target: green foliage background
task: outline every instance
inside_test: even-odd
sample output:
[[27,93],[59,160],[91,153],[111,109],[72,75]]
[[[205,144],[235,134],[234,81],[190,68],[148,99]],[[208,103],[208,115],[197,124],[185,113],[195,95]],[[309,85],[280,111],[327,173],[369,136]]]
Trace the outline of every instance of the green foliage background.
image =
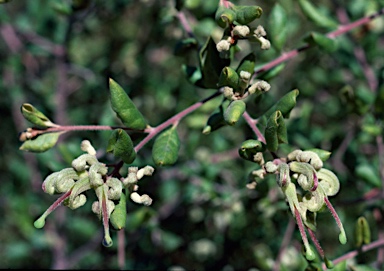
[[[19,151],[18,133],[30,125],[21,116],[19,108],[23,102],[30,102],[58,124],[79,124],[121,125],[110,107],[108,92],[108,78],[112,78],[124,87],[150,124],[156,125],[196,102],[212,94],[214,90],[196,88],[187,81],[181,68],[184,63],[197,64],[197,59],[174,56],[174,48],[185,34],[177,19],[173,1],[140,0],[90,1],[86,9],[71,11],[71,1],[34,0],[30,1],[13,1],[0,6],[1,39],[0,46],[0,110],[1,114],[0,159],[1,184],[0,195],[0,268],[88,268],[93,269],[118,268],[117,241],[111,249],[101,246],[102,223],[90,211],[90,201],[74,213],[62,207],[49,217],[45,230],[34,229],[33,222],[54,200],[42,192],[41,183],[48,174],[66,167],[80,152],[81,139],[90,139],[96,149],[105,150],[110,132],[79,132],[67,134],[56,147],[43,154],[32,154]],[[256,268],[269,271],[276,258],[291,217],[272,176],[253,190],[248,190],[249,173],[256,168],[255,164],[237,157],[237,149],[245,139],[256,138],[242,119],[235,127],[225,127],[207,136],[201,133],[208,117],[221,101],[217,98],[182,120],[177,129],[181,139],[180,156],[175,166],[156,169],[154,176],[142,179],[140,189],[154,198],[154,205],[147,207],[129,204],[125,256],[127,269],[165,269],[174,266],[203,270],[224,270]],[[382,199],[364,200],[363,194],[382,190],[377,139],[382,134],[381,125],[382,117],[372,109],[377,94],[383,87],[384,69],[383,38],[384,22],[381,18],[336,39],[339,48],[330,53],[315,48],[304,52],[287,63],[279,75],[269,80],[272,89],[265,95],[262,108],[247,106],[251,116],[263,112],[284,94],[295,88],[299,88],[298,104],[287,123],[289,143],[280,147],[282,157],[294,147],[304,149],[316,147],[331,151],[332,155],[326,166],[336,172],[341,182],[341,192],[331,199],[345,226],[349,241],[345,246],[338,245],[337,230],[328,212],[320,215],[317,235],[329,258],[333,259],[355,248],[353,238],[354,224],[359,216],[366,216],[371,227],[373,240],[377,240],[384,222],[377,217],[383,214]],[[282,53],[302,45],[304,36],[310,31],[325,33],[330,30],[311,23],[303,14],[295,0],[257,2],[265,12],[258,22],[271,32],[272,45],[287,36],[281,52],[277,47],[265,52],[241,42],[242,51],[238,60],[251,49],[256,52],[258,66],[274,59]],[[218,42],[223,32],[213,20],[218,1],[187,0],[183,9],[199,42],[203,44],[210,34]],[[384,7],[383,1],[321,1],[320,10],[337,21],[336,13],[346,11],[351,22]],[[296,230],[283,259],[283,270],[302,270],[306,262],[298,251],[302,242]],[[152,165],[150,142],[138,155],[135,166]],[[277,2],[287,14],[286,22],[280,25],[270,12]],[[366,69],[356,57],[356,50],[362,51],[377,83],[367,80]],[[376,259],[376,250],[355,259],[356,263],[368,265]],[[137,142],[144,136],[132,133],[133,142]],[[106,155],[105,162],[113,163],[112,157]],[[254,1],[239,1],[243,4],[254,4]]]

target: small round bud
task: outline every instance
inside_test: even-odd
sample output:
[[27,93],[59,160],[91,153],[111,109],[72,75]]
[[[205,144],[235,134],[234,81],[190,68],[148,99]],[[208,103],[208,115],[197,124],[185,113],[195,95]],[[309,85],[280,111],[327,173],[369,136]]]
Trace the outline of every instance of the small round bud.
[[152,203],[152,199],[146,194],[145,194],[141,196],[141,203],[146,206],[150,206]]
[[138,171],[136,175],[137,175],[137,179],[139,180],[144,176],[152,176],[153,173],[155,169],[151,166],[148,165],[143,168],[142,168],[139,170]]
[[259,40],[261,44],[261,48],[262,50],[266,50],[270,49],[271,45],[269,40],[265,39],[264,37],[260,37]]
[[113,200],[119,200],[122,193],[122,183],[119,179],[115,178],[111,178],[107,179],[106,183],[109,188],[107,194],[108,199]]
[[247,81],[251,78],[251,73],[250,73],[246,71],[241,71],[240,74],[240,78]]
[[139,204],[143,203],[141,201],[141,196],[136,192],[134,192],[130,194],[130,196],[131,200],[135,202],[135,203],[139,203]]
[[267,34],[263,26],[259,25],[258,26],[254,31],[254,35],[257,37],[262,37],[267,35]]
[[223,40],[219,41],[216,45],[217,51],[219,52],[228,51],[230,49],[231,43],[227,40]]
[[278,168],[278,166],[272,162],[270,161],[265,164],[265,168],[268,173],[275,173]]
[[244,25],[238,25],[233,28],[233,35],[241,37],[246,37],[250,32],[250,30],[248,26]]
[[223,93],[224,97],[230,100],[232,100],[232,98],[234,94],[233,88],[226,86],[223,89]]
[[88,153],[88,154],[96,156],[94,155],[96,155],[96,151],[92,145],[91,144],[89,140],[83,140],[81,143],[81,150],[83,150],[83,151]]

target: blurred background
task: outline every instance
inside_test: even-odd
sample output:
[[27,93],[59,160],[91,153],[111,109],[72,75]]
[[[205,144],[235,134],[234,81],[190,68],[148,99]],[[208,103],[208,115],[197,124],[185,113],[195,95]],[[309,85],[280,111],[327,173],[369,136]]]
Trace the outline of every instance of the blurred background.
[[[31,125],[21,116],[20,107],[24,102],[31,103],[56,123],[63,125],[121,125],[110,107],[107,79],[112,78],[124,88],[151,125],[155,126],[196,102],[214,93],[215,89],[201,89],[190,84],[183,71],[183,65],[198,65],[197,55],[182,56],[175,50],[181,40],[188,37],[178,18],[177,4],[192,29],[198,44],[203,45],[210,35],[216,42],[221,39],[222,31],[213,20],[219,1],[188,0],[184,1],[152,0],[129,1],[67,0],[51,1],[47,0],[13,1],[0,5],[0,130],[0,171],[1,175],[0,204],[0,268],[100,269],[168,269],[177,268],[207,270],[270,270],[278,264],[280,270],[304,270],[306,263],[301,253],[301,238],[273,176],[260,183],[254,191],[246,188],[251,173],[258,165],[238,158],[237,150],[242,142],[255,136],[243,120],[234,127],[225,127],[208,135],[201,133],[209,116],[221,102],[220,97],[212,100],[182,120],[177,129],[182,142],[178,162],[172,167],[157,168],[154,175],[140,180],[140,191],[149,194],[155,202],[149,208],[130,203],[125,234],[125,255],[118,257],[117,232],[112,232],[114,247],[106,248],[101,245],[102,224],[91,211],[91,200],[84,206],[74,211],[60,206],[48,219],[44,229],[34,229],[33,222],[57,198],[43,193],[40,186],[47,175],[69,166],[72,160],[81,154],[80,141],[89,139],[102,156],[105,151],[110,132],[68,132],[54,148],[44,153],[36,154],[19,151],[18,134]],[[343,246],[339,244],[337,228],[329,212],[319,214],[317,236],[329,259],[334,259],[355,248],[353,234],[357,217],[365,216],[371,227],[373,241],[384,237],[382,186],[382,111],[384,67],[384,20],[379,18],[336,39],[337,47],[332,53],[315,48],[303,52],[290,61],[260,76],[271,84],[272,88],[261,103],[247,102],[247,111],[255,117],[292,89],[299,88],[298,103],[287,122],[289,143],[280,147],[279,154],[283,156],[293,149],[323,148],[333,153],[325,166],[337,174],[341,182],[341,192],[331,199],[346,229],[349,242]],[[304,44],[303,38],[311,31],[323,33],[333,30],[312,22],[305,16],[295,0],[257,1],[265,13],[253,25],[264,25],[273,48],[264,52],[244,41],[240,42],[241,51],[234,64],[251,51],[256,54],[258,67]],[[337,22],[347,23],[382,9],[384,1],[372,0],[345,1],[327,0],[318,5],[319,11]],[[353,260],[351,264],[368,266],[377,270],[383,267],[384,253],[375,249]],[[153,165],[150,142],[138,154],[135,166]],[[136,145],[144,136],[133,133],[132,138]],[[234,4],[255,5],[254,1],[238,1]],[[105,163],[113,163],[109,156],[105,156]]]

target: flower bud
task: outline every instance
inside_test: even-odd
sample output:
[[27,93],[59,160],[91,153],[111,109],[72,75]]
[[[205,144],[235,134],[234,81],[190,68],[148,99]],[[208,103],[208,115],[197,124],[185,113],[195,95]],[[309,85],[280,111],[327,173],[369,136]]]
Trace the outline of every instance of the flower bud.
[[137,175],[137,179],[139,180],[144,176],[152,176],[153,173],[155,169],[151,166],[148,165],[143,168],[142,168],[139,170],[138,171],[136,175]]
[[106,184],[109,188],[107,194],[108,199],[112,200],[116,200],[120,199],[122,192],[122,183],[119,179],[111,177],[113,178],[107,178]]
[[81,151],[82,149],[85,153],[86,152],[91,155],[96,156],[96,151],[92,145],[91,144],[89,140],[83,140],[81,143]]
[[72,166],[77,172],[82,171],[88,169],[89,167],[90,166],[98,162],[97,158],[95,156],[88,154],[84,154],[80,156],[72,161]]
[[250,30],[248,26],[244,25],[238,25],[233,28],[233,35],[241,37],[246,37],[250,32]]

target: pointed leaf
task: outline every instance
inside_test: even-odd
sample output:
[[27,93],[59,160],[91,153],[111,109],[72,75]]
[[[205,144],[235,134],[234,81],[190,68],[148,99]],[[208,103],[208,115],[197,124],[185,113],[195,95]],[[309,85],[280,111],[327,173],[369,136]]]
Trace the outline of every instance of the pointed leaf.
[[316,32],[311,32],[304,40],[310,44],[311,45],[316,45],[321,49],[329,53],[335,51],[337,48],[337,44],[335,40],[327,37],[327,36],[324,35]]
[[238,67],[236,70],[236,71],[239,75],[241,71],[249,72],[252,75],[254,73],[255,63],[255,55],[252,53],[249,54],[243,58]]
[[273,151],[277,151],[279,142],[280,143],[287,143],[287,133],[285,125],[282,114],[280,111],[274,111],[276,112],[272,114],[268,120],[265,130],[265,136],[268,150]]
[[143,116],[134,104],[127,94],[119,84],[112,79],[109,80],[110,95],[111,103],[113,111],[115,111],[117,115],[126,127],[134,129],[141,130],[145,129],[147,125],[145,120]]
[[112,225],[116,230],[120,230],[125,227],[126,223],[127,215],[126,196],[124,193],[121,193],[120,199],[118,204],[116,205],[110,217],[110,221]]
[[222,110],[219,110],[210,115],[204,128],[202,132],[204,134],[208,134],[222,127],[227,125],[227,124],[224,119],[223,112]]
[[40,127],[44,127],[44,128],[57,126],[48,119],[43,113],[38,110],[32,105],[28,103],[24,103],[21,107],[21,112],[25,119],[32,123],[32,124],[36,125]]
[[229,59],[225,59],[221,58],[219,53],[217,50],[216,45],[212,38],[213,37],[209,37],[207,41],[203,47],[200,52],[200,63],[202,74],[202,79],[196,83],[200,85],[205,88],[217,88],[217,84],[219,80],[220,73],[224,67],[229,66]]
[[161,166],[172,165],[177,161],[179,148],[180,148],[180,142],[176,127],[172,127],[160,134],[156,139],[153,146],[152,153],[152,158],[156,165]]
[[284,70],[286,64],[285,63],[281,63],[273,68],[259,74],[258,75],[257,77],[258,79],[268,81],[272,79],[278,75],[279,75],[280,72]]
[[318,26],[328,28],[336,28],[339,24],[334,20],[320,12],[320,11],[307,0],[299,0],[299,3],[300,7],[304,14]]
[[296,98],[299,94],[299,90],[295,89],[285,95],[271,108],[264,115],[269,116],[277,110],[281,112],[284,118],[288,118],[290,113],[292,110],[296,105]]
[[136,153],[134,149],[133,143],[130,137],[124,130],[120,129],[115,129],[112,133],[109,139],[108,145],[106,151],[112,153],[117,157],[121,159],[126,163],[128,164],[132,163],[135,159],[136,157]]
[[286,25],[288,20],[286,11],[285,10],[279,3],[275,4],[271,12],[269,17],[269,21],[274,23],[270,23],[269,36],[271,40],[271,43],[276,49],[281,50],[287,39],[288,34]]
[[62,132],[56,132],[52,133],[47,133],[40,135],[35,138],[28,140],[27,140],[21,145],[19,149],[21,150],[39,153],[44,152],[48,150],[54,146],[58,140],[59,137]]

